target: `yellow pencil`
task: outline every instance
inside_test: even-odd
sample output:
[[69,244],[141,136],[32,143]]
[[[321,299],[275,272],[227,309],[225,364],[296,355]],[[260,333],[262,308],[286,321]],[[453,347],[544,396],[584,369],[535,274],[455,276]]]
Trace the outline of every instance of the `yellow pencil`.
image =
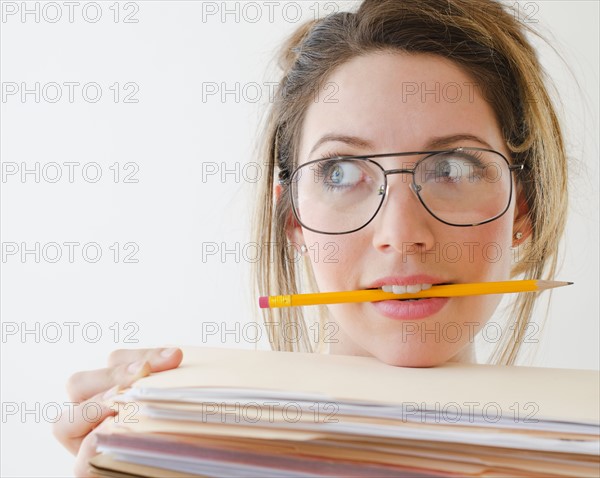
[[534,280],[522,280],[518,281],[509,281],[457,284],[433,286],[429,289],[416,293],[396,294],[377,289],[319,293],[270,296],[259,297],[259,307],[264,308],[272,308],[329,304],[363,302],[373,302],[399,298],[406,299],[436,297],[448,297],[526,292],[537,292],[552,288],[573,284],[573,282]]

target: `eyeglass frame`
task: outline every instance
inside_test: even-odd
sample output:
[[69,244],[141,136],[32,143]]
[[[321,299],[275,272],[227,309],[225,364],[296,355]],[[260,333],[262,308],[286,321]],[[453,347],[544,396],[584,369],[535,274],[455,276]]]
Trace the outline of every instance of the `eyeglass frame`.
[[[508,202],[504,210],[496,216],[487,220],[473,224],[452,224],[437,217],[427,206],[421,197],[415,181],[415,171],[423,161],[436,154],[457,152],[474,150],[494,153],[501,157],[506,163],[510,173],[516,171],[522,171],[527,167],[523,164],[511,164],[503,154],[495,150],[476,147],[457,147],[452,149],[410,152],[388,153],[369,155],[347,156],[336,156],[312,160],[296,167],[287,178],[284,170],[280,171],[278,182],[281,186],[290,185],[292,179],[299,169],[311,164],[328,160],[343,160],[354,159],[367,161],[375,165],[383,172],[384,182],[379,188],[382,198],[378,207],[370,219],[360,227],[346,232],[324,232],[306,226],[299,217],[293,196],[291,187],[289,187],[290,201],[295,218],[306,229],[320,234],[333,235],[338,235],[354,233],[368,226],[378,214],[384,204],[389,188],[387,176],[393,174],[412,174],[412,182],[409,186],[416,195],[427,212],[437,220],[445,224],[456,227],[472,227],[485,224],[496,220],[505,214],[508,210],[512,201],[513,183],[511,175],[509,198]],[[427,155],[417,161],[413,168],[384,169],[382,165],[371,158],[423,155]],[[381,193],[382,186],[386,189]]]

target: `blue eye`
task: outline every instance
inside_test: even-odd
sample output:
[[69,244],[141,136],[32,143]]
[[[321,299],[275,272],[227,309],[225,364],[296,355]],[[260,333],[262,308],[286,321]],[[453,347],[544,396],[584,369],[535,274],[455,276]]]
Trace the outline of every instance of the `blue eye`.
[[[427,163],[423,165],[426,180],[441,181],[448,183],[455,183],[466,179],[472,181],[480,178],[485,169],[485,165],[476,154],[466,154],[458,152],[453,152],[433,156],[427,160]],[[433,162],[432,166],[428,165]]]
[[362,177],[362,172],[359,166],[354,161],[348,161],[332,160],[325,162],[322,167],[322,175],[324,184],[333,188],[344,188],[351,187],[359,183]]
[[330,177],[330,181],[333,183],[338,184],[340,183],[343,177],[343,173],[342,168],[338,165],[336,165]]
[[462,168],[463,164],[458,161],[452,161],[444,160],[436,164],[436,177],[448,179],[455,180],[461,177]]

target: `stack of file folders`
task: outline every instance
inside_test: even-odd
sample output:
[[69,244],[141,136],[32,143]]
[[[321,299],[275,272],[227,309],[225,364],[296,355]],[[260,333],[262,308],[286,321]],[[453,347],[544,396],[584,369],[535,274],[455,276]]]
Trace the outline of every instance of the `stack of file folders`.
[[370,357],[212,348],[184,348],[184,361],[180,368],[143,378],[116,397],[114,406],[119,412],[106,433],[98,434],[98,453],[90,462],[93,475],[105,477],[334,477],[473,476],[506,477],[597,477],[600,473],[600,383],[598,371],[446,363],[438,367],[420,368],[393,367]]

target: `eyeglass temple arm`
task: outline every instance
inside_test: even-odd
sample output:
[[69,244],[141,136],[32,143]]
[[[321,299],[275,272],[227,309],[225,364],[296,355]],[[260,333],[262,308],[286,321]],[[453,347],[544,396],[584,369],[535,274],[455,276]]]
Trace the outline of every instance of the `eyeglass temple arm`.
[[278,175],[278,181],[279,185],[283,186],[284,185],[289,181],[289,174],[287,170],[285,170],[281,169]]

